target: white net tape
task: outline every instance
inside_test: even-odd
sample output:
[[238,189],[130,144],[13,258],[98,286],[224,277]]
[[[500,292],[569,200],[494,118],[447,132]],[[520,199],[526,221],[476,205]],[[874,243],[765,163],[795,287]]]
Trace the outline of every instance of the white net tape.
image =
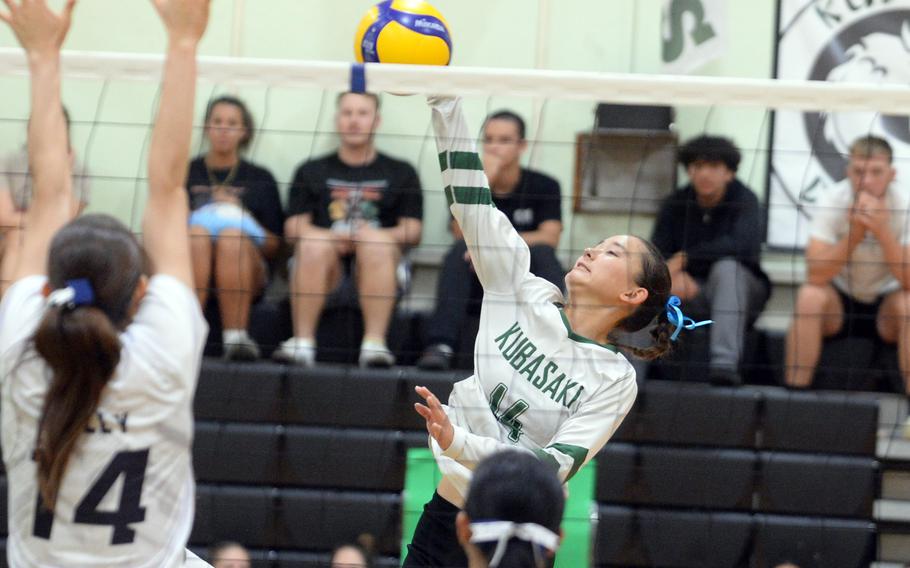
[[[438,67],[365,64],[367,90],[424,94],[457,94],[463,96],[524,96],[538,98],[570,100],[597,100],[616,103],[691,106],[717,105],[799,110],[853,111],[871,110],[893,114],[910,114],[910,88],[896,85],[876,85],[764,79],[633,74],[461,67]],[[297,62],[285,60],[200,57],[199,77],[218,83],[317,87],[338,91],[350,89],[352,65],[342,62]],[[163,57],[156,55],[91,52],[65,52],[63,58],[65,76],[92,78],[158,80]],[[0,48],[0,74],[27,72],[27,64],[20,49]]]

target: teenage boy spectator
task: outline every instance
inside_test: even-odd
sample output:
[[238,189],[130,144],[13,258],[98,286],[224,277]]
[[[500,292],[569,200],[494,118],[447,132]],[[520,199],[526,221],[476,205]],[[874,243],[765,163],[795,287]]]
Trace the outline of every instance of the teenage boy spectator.
[[[484,123],[482,160],[492,193],[492,199],[496,207],[505,214],[529,246],[531,253],[531,272],[564,289],[565,272],[555,254],[562,231],[560,186],[555,179],[521,166],[521,158],[527,147],[525,122],[518,114],[505,110],[490,114]],[[428,347],[417,363],[418,367],[430,370],[445,370],[450,368],[455,350],[459,343],[463,321],[471,305],[479,306],[484,292],[472,267],[465,242],[457,224],[453,220],[450,226],[456,241],[446,255],[438,278],[435,311],[429,323]]]
[[666,257],[672,278],[672,292],[694,311],[707,311],[714,324],[709,328],[710,338],[709,380],[717,384],[736,385],[742,382],[739,368],[747,327],[761,311],[770,294],[770,281],[760,266],[760,252],[763,235],[761,213],[756,195],[735,176],[742,155],[731,141],[723,137],[700,136],[689,141],[679,149],[678,159],[687,172],[690,183],[668,197],[661,206],[651,239]]
[[314,364],[316,351],[315,334],[326,299],[349,270],[356,280],[364,323],[364,334],[358,363],[365,367],[389,367],[396,361],[386,345],[386,335],[396,301],[397,291],[396,271],[403,252],[420,243],[422,224],[422,194],[419,180],[413,166],[378,152],[374,144],[374,134],[380,123],[379,98],[372,94],[344,93],[337,98],[335,124],[340,140],[338,149],[327,156],[304,163],[296,172],[289,196],[285,235],[296,246],[291,281],[291,296],[294,336],[283,343],[273,356],[278,360],[308,366]]

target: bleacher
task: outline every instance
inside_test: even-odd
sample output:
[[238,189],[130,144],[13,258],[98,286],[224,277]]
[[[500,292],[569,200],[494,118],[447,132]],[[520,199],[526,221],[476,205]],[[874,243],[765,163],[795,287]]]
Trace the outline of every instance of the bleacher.
[[[700,567],[772,566],[786,558],[802,567],[860,567],[882,559],[882,525],[898,535],[908,527],[882,513],[882,478],[879,402],[873,393],[794,392],[772,387],[721,388],[680,382],[651,381],[642,385],[635,407],[612,440],[599,455],[596,494],[598,513],[594,542],[595,566]],[[366,370],[345,366],[319,366],[308,370],[266,363],[237,364],[208,358],[203,364],[195,402],[196,428],[194,462],[197,481],[197,515],[189,546],[200,551],[217,540],[235,539],[251,547],[255,567],[280,568],[325,567],[331,548],[367,532],[375,536],[378,566],[398,565],[406,450],[427,445],[423,421],[413,410],[415,384],[426,385],[444,399],[464,372],[424,373],[411,368]]]
[[[880,467],[876,457],[879,405],[874,395],[824,392],[795,393],[772,387],[717,388],[705,385],[655,381],[644,384],[632,413],[598,458],[597,499],[599,506],[594,553],[597,566],[765,566],[787,558],[801,566],[850,567],[867,566],[878,557],[874,505],[880,494]],[[190,544],[201,547],[221,538],[237,539],[253,548],[257,566],[294,567],[319,565],[334,545],[366,533],[375,534],[380,566],[394,566],[397,560],[406,450],[427,444],[422,419],[412,410],[414,385],[425,384],[445,399],[453,382],[466,373],[428,374],[409,368],[367,371],[349,367],[321,366],[308,370],[261,363],[241,365],[205,360],[196,399],[197,436],[194,451],[198,488],[198,514]]]

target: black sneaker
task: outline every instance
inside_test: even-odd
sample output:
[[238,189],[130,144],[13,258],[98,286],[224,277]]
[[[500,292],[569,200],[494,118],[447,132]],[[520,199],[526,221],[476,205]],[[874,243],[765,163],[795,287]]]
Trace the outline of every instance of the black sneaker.
[[447,345],[443,344],[435,344],[426,349],[416,364],[418,368],[424,370],[445,371],[450,369],[454,353],[453,349]]
[[719,386],[727,386],[732,387],[741,386],[743,382],[742,378],[738,372],[732,369],[717,368],[709,370],[709,380],[711,384]]

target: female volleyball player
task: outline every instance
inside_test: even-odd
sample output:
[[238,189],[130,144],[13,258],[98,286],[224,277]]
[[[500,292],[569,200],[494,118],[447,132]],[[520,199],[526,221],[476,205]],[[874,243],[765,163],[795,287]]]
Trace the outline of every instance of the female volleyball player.
[[458,99],[430,98],[433,121],[450,209],[461,227],[484,293],[479,331],[475,346],[475,375],[456,384],[445,408],[427,388],[416,387],[426,403],[414,405],[425,421],[443,478],[419,522],[404,566],[464,566],[466,561],[455,537],[454,518],[465,497],[472,471],[481,459],[499,450],[521,448],[532,452],[558,472],[560,480],[567,481],[604,446],[632,406],[637,391],[634,369],[611,341],[613,330],[638,331],[657,321],[651,333],[655,344],[645,349],[629,348],[636,356],[651,360],[665,354],[676,334],[666,314],[681,325],[685,323],[676,305],[668,304],[671,279],[662,255],[647,241],[631,236],[614,236],[586,249],[566,278],[567,298],[552,284],[529,273],[529,249],[507,219],[491,205],[490,192]]
[[196,74],[195,51],[207,24],[209,0],[152,0],[169,33],[159,115],[154,127],[149,160],[149,195],[143,222],[144,251],[122,223],[103,215],[86,216],[69,223],[72,197],[65,128],[60,97],[59,50],[69,26],[75,0],[69,0],[61,15],[50,10],[44,0],[3,0],[8,10],[0,18],[10,25],[28,55],[32,83],[29,146],[35,196],[26,218],[23,250],[14,272],[14,282],[0,304],[0,370],[2,378],[2,450],[10,485],[8,555],[11,566],[182,567],[194,515],[194,484],[189,453],[193,430],[192,399],[207,327],[193,292],[187,224],[188,208],[184,188],[192,122]]
[[504,451],[484,459],[475,471],[463,510],[458,513],[456,522],[458,539],[468,559],[468,568],[545,568],[560,544],[560,530],[565,502],[565,495],[560,482],[553,470],[530,454],[514,451]]

